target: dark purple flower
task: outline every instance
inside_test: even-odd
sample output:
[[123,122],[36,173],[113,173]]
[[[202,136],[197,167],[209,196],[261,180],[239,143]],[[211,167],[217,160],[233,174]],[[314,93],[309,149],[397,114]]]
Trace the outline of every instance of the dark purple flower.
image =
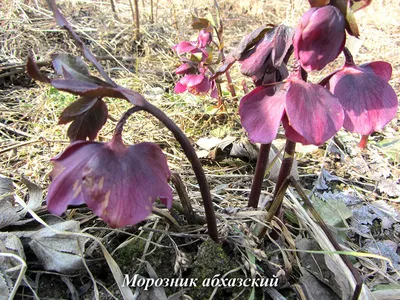
[[345,116],[343,127],[349,131],[359,133],[365,136],[382,129],[385,125],[395,117],[398,109],[398,99],[396,94],[392,87],[388,84],[392,71],[391,64],[384,62],[374,62],[358,66],[355,65],[350,57],[341,70],[337,71],[330,79],[327,85],[329,89],[339,100],[344,110]]
[[289,139],[306,144],[320,145],[334,135],[342,126],[344,117],[343,110],[338,100],[327,90],[322,86],[305,82],[300,77],[299,72],[295,72],[289,76],[286,83],[282,83],[274,85],[258,87],[241,99],[239,109],[242,125],[249,134],[250,139],[254,142],[258,142],[264,144],[271,143],[275,138],[281,121],[283,121],[286,128],[286,134]]
[[85,203],[100,217],[112,227],[121,227],[135,224],[145,219],[152,211],[153,202],[159,198],[169,209],[172,204],[172,196],[171,189],[168,184],[170,173],[165,157],[161,150],[155,143],[142,143],[127,147],[123,143],[120,137],[115,136],[109,143],[103,143],[87,141],[77,141],[68,146],[64,152],[52,159],[54,167],[50,175],[52,182],[49,188],[47,203],[49,211],[60,216],[66,210],[68,205],[77,205]]
[[345,44],[345,19],[340,10],[333,6],[328,5],[321,7],[312,7],[303,15],[296,29],[294,40],[294,53],[297,60],[306,71],[319,70],[323,69],[326,65],[336,59],[343,49]]
[[239,61],[241,64],[241,70],[242,74],[251,77],[257,85],[270,83],[280,81],[286,78],[288,75],[285,58],[287,57],[289,50],[292,45],[294,30],[290,27],[284,25],[280,25],[273,28],[269,31],[251,48],[243,52],[240,56]]

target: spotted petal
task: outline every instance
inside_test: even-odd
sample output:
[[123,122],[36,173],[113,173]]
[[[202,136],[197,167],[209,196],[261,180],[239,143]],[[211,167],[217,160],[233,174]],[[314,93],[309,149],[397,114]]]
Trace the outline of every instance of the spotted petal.
[[270,143],[275,139],[281,119],[285,109],[285,98],[286,94],[283,85],[277,85],[273,86],[265,87],[262,86],[258,87],[242,98],[240,102],[239,111],[242,125],[249,134],[250,139],[254,142],[264,143],[265,144]]
[[327,90],[322,86],[305,82],[297,79],[296,81],[291,83],[287,93],[286,106],[287,114],[291,127],[313,145],[321,145],[336,133],[342,127],[344,116],[343,110],[338,100]]

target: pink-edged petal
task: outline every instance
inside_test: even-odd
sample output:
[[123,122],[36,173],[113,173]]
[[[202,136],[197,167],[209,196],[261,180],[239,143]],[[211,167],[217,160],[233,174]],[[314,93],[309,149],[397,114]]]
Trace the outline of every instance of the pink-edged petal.
[[184,85],[182,84],[178,81],[175,86],[174,91],[174,92],[178,94],[181,93],[185,92],[187,89],[186,85]]
[[202,74],[189,74],[180,79],[180,83],[188,87],[192,87],[197,85],[201,83],[204,79],[206,77]]
[[360,133],[362,135],[368,135],[383,128],[386,124],[396,116],[398,105],[398,99],[396,94],[392,87],[382,78],[371,72],[365,72],[364,68],[359,68],[355,67],[345,67],[334,75],[331,79],[329,84],[331,92],[337,97],[342,105],[345,112],[345,118],[343,127],[352,132]]
[[282,123],[285,130],[285,136],[290,140],[294,142],[304,144],[302,145],[307,145],[312,144],[308,141],[296,131],[293,128],[289,123],[289,121],[286,114],[284,114],[284,115],[282,118]]
[[358,67],[372,70],[374,73],[383,79],[388,82],[390,79],[392,75],[392,68],[391,64],[388,63],[383,61],[374,61],[376,62],[372,62],[360,65],[361,66]]
[[286,99],[286,111],[291,127],[312,144],[317,145],[321,145],[330,138],[342,127],[344,118],[343,110],[338,100],[327,90],[322,86],[305,82],[299,80],[290,83]]
[[54,166],[50,176],[52,182],[50,185],[47,197],[47,207],[50,212],[57,215],[61,215],[66,210],[68,205],[78,205],[84,203],[81,191],[82,186],[81,177],[84,168],[89,159],[101,149],[102,143],[83,141],[77,141],[68,146],[62,153],[51,159]]
[[239,113],[242,125],[249,134],[250,140],[254,142],[264,143],[265,144],[270,143],[275,139],[283,113],[285,109],[285,99],[286,93],[282,85],[276,85],[267,87],[259,86],[241,99],[239,107]]
[[88,206],[99,216],[112,227],[121,227],[136,224],[148,217],[152,210],[153,203],[159,198],[169,209],[172,204],[172,195],[168,180],[170,176],[170,172],[164,155],[159,147],[152,143],[140,143],[124,149],[117,147],[119,151],[115,151],[115,147],[106,146],[91,159],[87,164],[83,173],[83,179],[82,192],[84,199]]
[[185,53],[191,52],[196,49],[198,49],[195,43],[194,43],[187,41],[183,41],[173,47],[173,49],[175,49],[178,55]]

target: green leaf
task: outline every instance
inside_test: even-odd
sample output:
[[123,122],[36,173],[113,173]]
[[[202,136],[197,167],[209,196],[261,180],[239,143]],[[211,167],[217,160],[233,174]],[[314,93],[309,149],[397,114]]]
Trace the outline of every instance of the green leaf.
[[371,0],[351,0],[350,2],[350,6],[353,11],[355,12],[364,8],[368,6],[373,1]]
[[385,155],[392,159],[395,164],[400,163],[400,136],[396,136],[394,137],[385,139],[375,144]]
[[352,217],[352,213],[350,209],[346,205],[346,204],[341,201],[328,197],[324,197],[325,201],[313,195],[311,199],[315,208],[321,217],[327,225],[334,227],[341,227],[340,224],[345,220]]
[[213,27],[216,27],[216,23],[214,18],[210,12],[209,11],[206,17],[206,18]]

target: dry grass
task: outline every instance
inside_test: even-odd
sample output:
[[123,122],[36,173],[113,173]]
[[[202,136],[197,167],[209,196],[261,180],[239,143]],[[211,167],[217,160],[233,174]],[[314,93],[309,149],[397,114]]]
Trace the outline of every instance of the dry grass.
[[[194,34],[190,27],[191,13],[196,8],[201,15],[212,9],[212,1],[156,1],[155,24],[150,24],[150,9],[147,0],[144,9],[141,2],[142,39],[138,44],[134,39],[132,17],[128,0],[116,1],[118,20],[114,20],[109,1],[57,1],[64,14],[89,45],[96,55],[117,57],[103,62],[106,68],[119,84],[135,90],[145,95],[152,103],[161,108],[184,130],[193,142],[202,137],[220,134],[244,137],[245,133],[240,129],[236,103],[227,96],[228,112],[212,116],[206,113],[207,107],[214,104],[212,99],[195,97],[190,95],[179,96],[172,93],[175,79],[173,72],[179,62],[170,49],[178,41],[191,38]],[[66,136],[67,127],[56,125],[61,112],[74,98],[43,85],[31,83],[23,73],[0,79],[0,152],[1,174],[12,178],[17,188],[17,194],[23,199],[27,193],[19,178],[24,176],[46,188],[49,183],[47,175],[51,169],[50,158],[62,151],[68,143]],[[220,235],[242,253],[243,268],[254,273],[254,265],[250,264],[247,249],[252,249],[256,257],[261,260],[268,258],[277,271],[289,273],[302,265],[298,255],[290,250],[296,238],[295,232],[304,237],[309,235],[320,242],[321,236],[305,212],[299,212],[290,196],[285,201],[285,208],[300,220],[298,224],[280,224],[285,233],[276,246],[263,247],[251,233],[255,224],[263,221],[263,212],[233,211],[233,207],[244,209],[251,184],[252,165],[238,160],[227,160],[220,162],[205,162],[205,168],[216,203]],[[51,53],[60,52],[79,53],[64,31],[57,27],[44,1],[23,0],[7,0],[0,13],[0,75],[2,66],[24,63],[31,48],[39,61],[48,60]],[[400,95],[400,30],[399,26],[400,8],[396,0],[375,0],[370,7],[356,14],[359,23],[362,43],[356,56],[356,62],[362,63],[374,60],[385,60],[393,65],[392,85]],[[223,15],[226,50],[233,49],[242,36],[264,23],[283,23],[294,26],[308,5],[307,1],[232,1],[219,1]],[[346,164],[336,164],[330,160],[323,160],[324,151],[299,155],[300,174],[307,188],[316,180],[319,169],[324,165],[341,176],[346,183],[345,189],[355,188],[363,200],[383,199],[395,206],[398,200],[378,193],[369,186],[375,184],[374,178],[369,174],[360,174],[357,164],[361,161],[367,165],[379,158],[381,168],[390,170],[391,177],[395,182],[400,176],[397,165],[385,158],[377,147],[371,147],[368,153],[358,153],[346,159]],[[141,141],[154,141],[162,146],[170,165],[171,170],[180,173],[188,187],[188,192],[196,211],[202,212],[200,194],[190,166],[172,135],[156,120],[143,113],[139,113],[130,119],[124,133],[126,143],[135,143]],[[168,226],[157,217],[152,217],[142,229],[130,229],[136,237],[154,230],[167,230]],[[126,102],[106,99],[111,117],[117,119],[129,106]],[[177,236],[178,243],[204,239],[204,226]],[[398,136],[400,122],[398,118],[391,122],[377,139]],[[379,262],[368,260],[369,265],[361,259],[357,266],[364,275],[379,271]],[[91,233],[102,238],[104,243],[111,241],[120,233],[94,228]],[[163,231],[159,241],[146,234],[145,240],[155,249],[163,246],[169,234]],[[111,138],[115,122],[109,120],[99,135],[99,140],[106,141]],[[262,194],[266,198],[271,197],[274,183],[268,181]],[[359,137],[346,134],[347,147],[354,147]],[[390,273],[387,281],[379,277],[379,282],[398,282],[398,274]],[[234,83],[240,89],[242,78],[234,67]],[[330,70],[312,75],[313,80],[320,78]],[[341,61],[332,64],[331,68],[341,66]],[[374,286],[374,278],[368,281],[369,286]],[[299,230],[293,230],[292,226],[301,226]],[[356,163],[351,160],[355,157],[359,158]],[[52,72],[48,65],[44,70]],[[278,251],[279,255],[273,255],[274,251]]]

